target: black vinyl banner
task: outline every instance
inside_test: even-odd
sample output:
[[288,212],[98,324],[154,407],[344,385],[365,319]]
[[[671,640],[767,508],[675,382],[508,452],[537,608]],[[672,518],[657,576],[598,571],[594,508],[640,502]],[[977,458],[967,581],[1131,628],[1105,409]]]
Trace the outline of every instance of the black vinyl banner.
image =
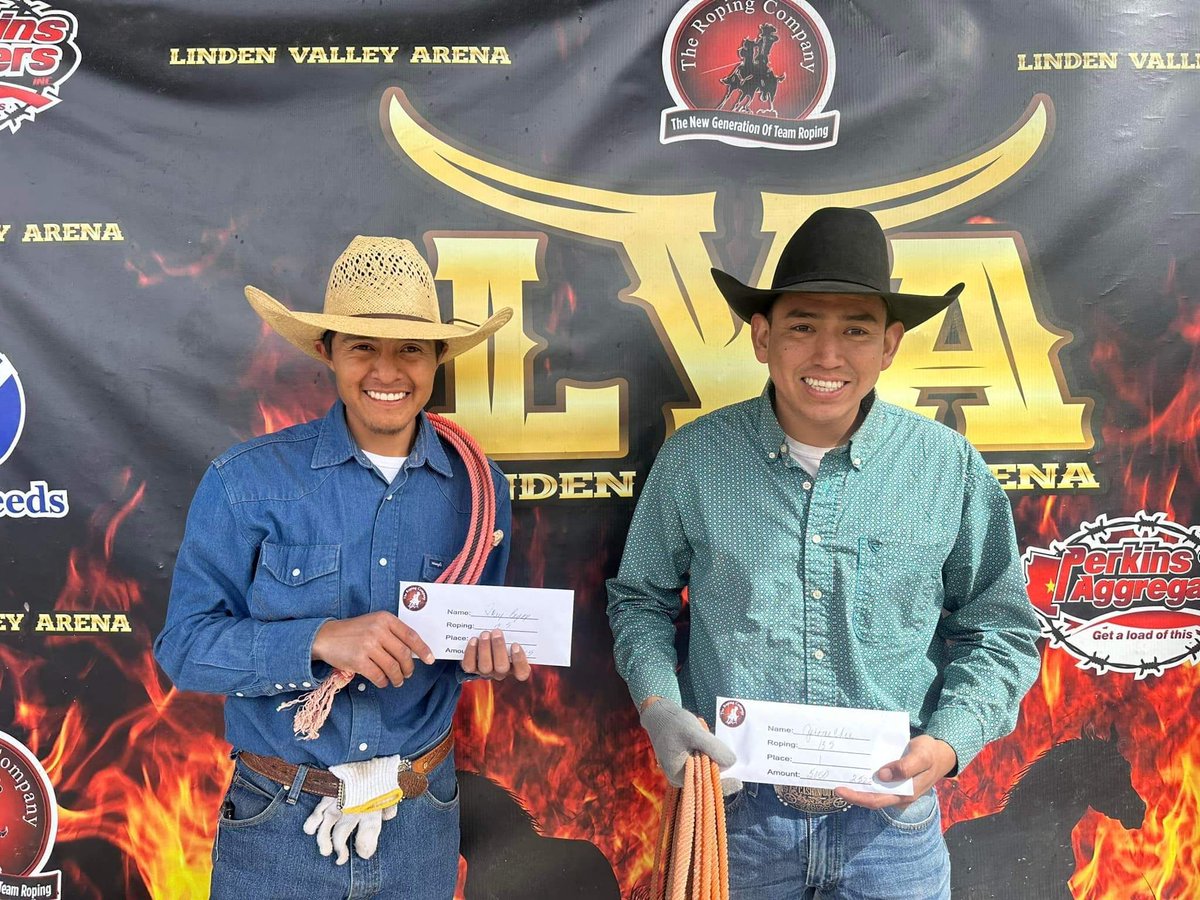
[[463,831],[460,895],[631,897],[648,888],[664,784],[613,659],[603,580],[615,573],[638,492],[664,439],[696,417],[760,393],[767,373],[710,277],[714,265],[750,283],[768,283],[785,241],[813,210],[832,205],[871,209],[890,236],[894,282],[910,293],[939,294],[964,281],[960,300],[906,339],[879,386],[882,397],[960,430],[980,451],[1012,501],[1031,602],[1043,627],[1043,674],[1021,706],[1019,725],[939,790],[957,897],[1185,898],[1196,890],[1196,660],[1200,650],[1200,532],[1196,527],[1200,240],[1200,42],[1195,8],[1178,0],[1067,2],[740,0],[539,2],[217,3],[0,0],[0,897],[206,897],[216,816],[231,770],[220,697],[176,691],[152,659],[189,501],[206,464],[235,442],[322,415],[336,395],[325,370],[266,329],[241,294],[252,283],[296,310],[319,311],[331,263],[357,234],[409,238],[431,263],[444,316],[478,323],[507,305],[515,320],[440,372],[429,407],[470,431],[507,474],[514,517],[508,584],[575,590],[572,666],[536,669],[530,683],[469,684],[456,717]]

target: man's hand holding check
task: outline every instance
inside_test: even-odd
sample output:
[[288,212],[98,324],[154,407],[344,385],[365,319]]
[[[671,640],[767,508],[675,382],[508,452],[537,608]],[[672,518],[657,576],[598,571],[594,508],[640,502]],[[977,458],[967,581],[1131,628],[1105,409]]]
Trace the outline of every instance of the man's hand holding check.
[[856,805],[875,809],[893,806],[906,807],[928,791],[937,782],[952,772],[957,763],[957,755],[948,743],[926,735],[920,735],[909,741],[900,759],[886,764],[876,773],[879,780],[886,782],[897,782],[912,778],[913,786],[911,795],[893,795],[861,792],[842,787],[835,789],[837,795]]
[[[313,642],[312,657],[365,678],[377,687],[400,686],[413,672],[416,658],[429,665],[435,660],[434,654],[416,631],[390,612],[380,611],[348,619],[328,621],[319,629]],[[504,680],[510,673],[520,681],[528,680],[531,669],[525,653],[518,643],[507,648],[502,630],[494,630],[469,640],[462,662],[463,671],[496,681]]]

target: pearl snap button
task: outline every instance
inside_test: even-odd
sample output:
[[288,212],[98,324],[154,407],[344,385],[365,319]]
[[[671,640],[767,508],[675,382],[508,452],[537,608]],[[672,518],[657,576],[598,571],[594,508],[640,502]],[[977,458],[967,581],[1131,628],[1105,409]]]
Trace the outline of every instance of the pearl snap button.
[[366,684],[364,683],[359,683],[357,687],[358,691],[362,692],[366,690]]
[[823,595],[819,589],[812,590],[811,596],[815,599],[820,599]]
[[301,570],[298,568],[294,568],[291,573],[292,577],[299,577],[301,574]]
[[816,649],[813,654],[814,658],[818,660],[818,661],[823,660],[825,656],[825,652],[820,649]]
[[820,543],[822,541],[822,537],[818,534],[812,536],[812,542],[816,543]]
[[386,566],[388,562],[386,558],[380,558],[379,562],[380,566]]

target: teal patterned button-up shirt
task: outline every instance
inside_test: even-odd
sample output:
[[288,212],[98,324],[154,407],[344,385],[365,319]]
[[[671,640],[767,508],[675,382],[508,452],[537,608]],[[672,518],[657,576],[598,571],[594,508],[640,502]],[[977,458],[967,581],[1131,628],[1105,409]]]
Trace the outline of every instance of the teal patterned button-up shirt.
[[[1009,501],[975,449],[952,429],[870,396],[868,413],[847,446],[827,452],[815,477],[791,461],[772,404],[772,387],[760,397],[713,412],[682,428],[663,445],[638,501],[618,576],[607,583],[617,666],[637,704],[653,694],[676,700],[712,724],[717,696],[908,712],[912,725],[954,747],[960,770],[990,741],[1013,730],[1020,700],[1039,670],[1036,621],[1026,594]],[[677,667],[674,623],[681,611],[681,588],[688,588],[690,630],[686,663]]]

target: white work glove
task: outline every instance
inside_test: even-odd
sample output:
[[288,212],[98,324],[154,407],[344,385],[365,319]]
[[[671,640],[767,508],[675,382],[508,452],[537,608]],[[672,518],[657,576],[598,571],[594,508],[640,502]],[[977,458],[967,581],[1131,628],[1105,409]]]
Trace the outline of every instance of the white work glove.
[[650,739],[658,762],[669,782],[677,787],[682,787],[685,767],[688,756],[695,751],[710,757],[722,770],[731,766],[738,761],[734,752],[705,728],[697,717],[671,700],[660,698],[640,713],[640,720]]
[[303,829],[306,834],[316,835],[318,849],[321,855],[327,857],[337,850],[336,864],[340,866],[348,862],[350,853],[349,846],[350,837],[354,833],[354,851],[360,858],[368,859],[376,852],[383,821],[393,819],[398,813],[397,805],[365,813],[348,814],[339,809],[336,798],[324,797],[314,811],[304,822]]
[[392,755],[331,766],[328,770],[342,781],[342,813],[358,814],[381,810],[396,804],[403,796],[398,784],[398,770],[403,757]]

